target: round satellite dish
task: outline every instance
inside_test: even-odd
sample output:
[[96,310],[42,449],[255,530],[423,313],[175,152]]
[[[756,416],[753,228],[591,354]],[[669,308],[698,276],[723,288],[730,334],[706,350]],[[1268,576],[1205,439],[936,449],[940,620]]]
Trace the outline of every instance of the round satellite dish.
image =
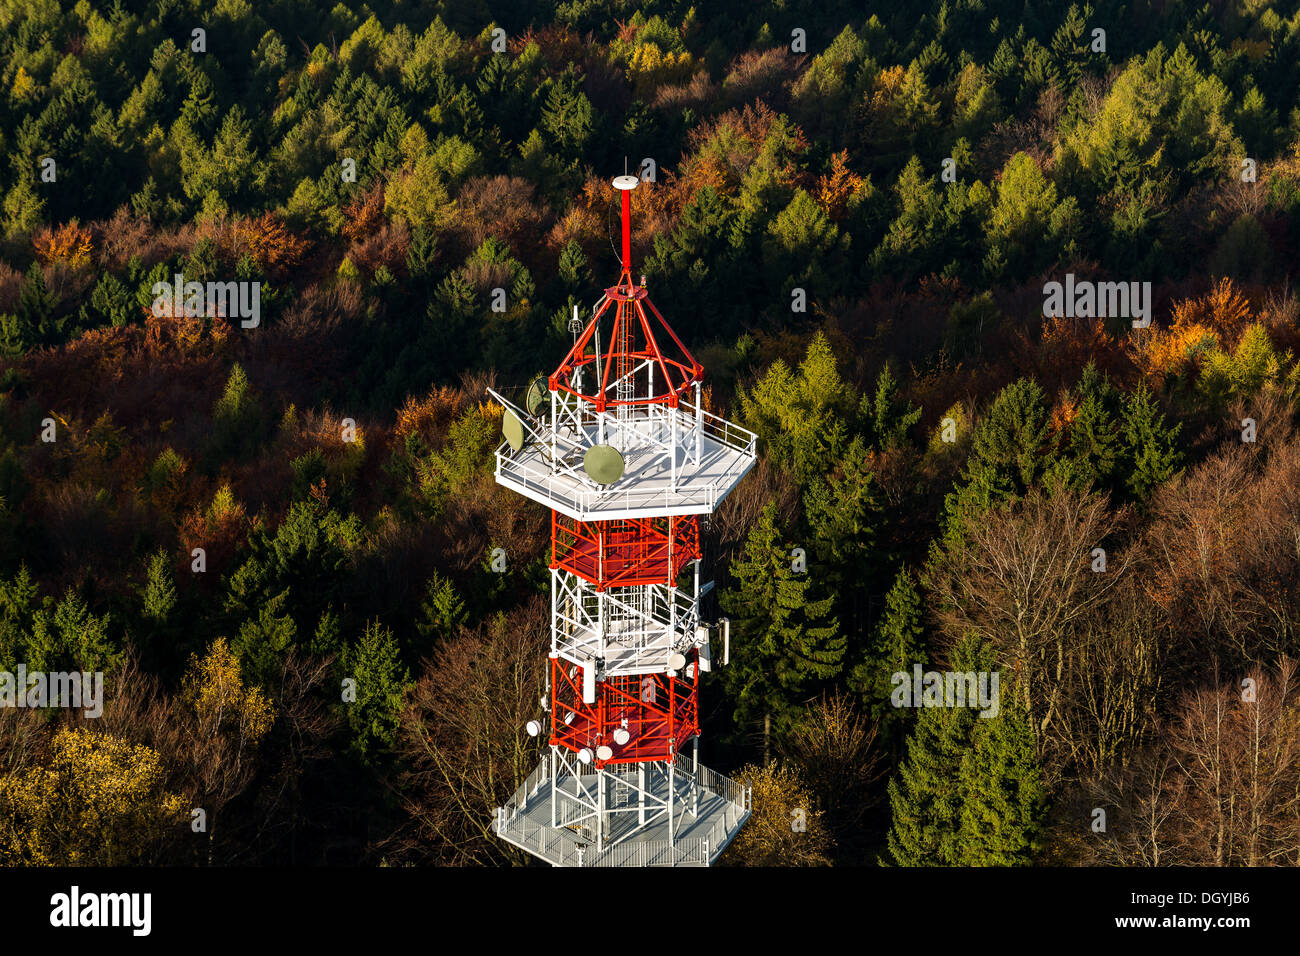
[[610,445],[596,445],[589,448],[584,455],[583,466],[588,476],[598,484],[608,485],[618,481],[624,473],[625,461],[621,453]]
[[602,761],[609,760],[613,755],[612,748],[602,745],[597,748],[596,753],[597,758]]
[[613,733],[613,738],[616,744],[622,746],[627,744],[630,739],[630,732],[624,728],[617,728]]
[[529,720],[526,725],[526,730],[530,737],[537,737],[541,731],[541,723],[536,720]]
[[680,670],[684,668],[686,664],[686,657],[680,653],[672,653],[668,659],[668,667],[674,670]]
[[548,390],[546,377],[538,376],[530,384],[527,391],[525,405],[529,415],[538,415],[545,407]]
[[593,757],[592,750],[584,748],[578,752],[577,757],[580,762],[584,765],[589,765],[592,761]]
[[570,711],[564,718],[564,723],[567,725],[571,724],[575,716],[574,712]]
[[622,175],[613,178],[613,186],[617,189],[626,191],[634,189],[639,185],[639,181],[638,177],[630,175]]
[[506,440],[514,451],[522,449],[524,442],[524,429],[522,423],[512,410],[505,409],[502,420],[502,433]]

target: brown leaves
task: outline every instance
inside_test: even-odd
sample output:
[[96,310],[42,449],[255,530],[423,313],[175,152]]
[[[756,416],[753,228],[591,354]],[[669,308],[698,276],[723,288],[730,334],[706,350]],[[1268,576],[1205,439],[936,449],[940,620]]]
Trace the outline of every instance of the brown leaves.
[[403,714],[398,747],[405,767],[399,796],[410,818],[407,827],[390,842],[401,855],[416,860],[456,865],[499,863],[508,849],[491,834],[493,809],[502,804],[541,758],[537,746],[526,734],[524,724],[539,715],[547,640],[546,611],[540,598],[473,630],[463,628],[437,648],[411,695],[409,706]]
[[310,242],[293,234],[281,218],[270,211],[257,218],[243,221],[238,228],[239,240],[262,268],[270,272],[283,272],[297,265],[310,249]]
[[1207,653],[1231,663],[1295,650],[1300,629],[1300,507],[1300,443],[1292,439],[1281,442],[1265,455],[1257,455],[1239,442],[1231,443],[1176,483],[1164,486],[1156,496],[1152,540],[1157,552],[1156,578],[1151,582],[1151,598],[1169,611],[1174,625],[1183,634],[1196,637],[1195,658],[1202,661]]
[[1150,747],[1128,771],[1111,774],[1092,790],[1116,816],[1108,825],[1109,835],[1089,842],[1088,851],[1100,861],[1125,865],[1200,865],[1227,866],[1298,865],[1300,859],[1300,693],[1295,661],[1283,658],[1273,673],[1256,666],[1244,674],[1185,695],[1171,718],[1164,722]]
[[376,231],[384,221],[384,193],[382,184],[376,184],[369,192],[356,198],[343,209],[344,221],[341,231],[345,238],[354,243],[362,241]]

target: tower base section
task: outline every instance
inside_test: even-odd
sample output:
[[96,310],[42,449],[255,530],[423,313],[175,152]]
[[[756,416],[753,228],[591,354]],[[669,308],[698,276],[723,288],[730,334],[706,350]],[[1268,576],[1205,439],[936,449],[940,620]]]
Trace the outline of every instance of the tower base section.
[[663,761],[599,768],[581,764],[566,751],[553,748],[505,806],[496,810],[495,833],[501,838],[555,866],[709,866],[716,860],[751,813],[751,791],[745,787],[680,754],[675,762]]

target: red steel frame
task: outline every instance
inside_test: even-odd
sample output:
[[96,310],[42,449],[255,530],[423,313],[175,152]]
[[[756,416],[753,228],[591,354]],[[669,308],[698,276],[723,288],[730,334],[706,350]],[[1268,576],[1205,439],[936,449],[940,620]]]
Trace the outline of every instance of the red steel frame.
[[[566,660],[552,657],[552,720],[551,745],[564,747],[575,753],[589,748],[596,766],[657,761],[672,761],[684,743],[699,735],[698,674],[694,679],[662,674],[628,675],[609,678],[597,684],[596,702],[589,704],[582,701],[582,668]],[[630,738],[626,744],[618,745],[613,736],[625,719]],[[600,760],[595,751],[602,745],[610,747],[614,754],[608,760]],[[698,666],[696,651],[688,654],[688,665]]]
[[602,591],[610,587],[659,584],[675,586],[683,566],[701,557],[698,516],[679,516],[582,522],[552,510],[552,568],[566,570],[597,586]]
[[[622,191],[622,273],[616,286],[606,289],[603,302],[571,350],[548,380],[550,391],[562,391],[595,404],[598,413],[619,405],[644,405],[665,403],[675,409],[682,394],[702,378],[703,369],[649,299],[645,288],[632,283],[630,256],[630,189]],[[581,392],[569,384],[576,372],[585,366],[597,364],[603,358],[598,352],[586,353],[602,316],[616,302],[613,326],[602,368],[597,366],[597,386],[591,394]],[[652,360],[660,370],[660,381],[656,383],[663,391],[635,398],[611,399],[606,396],[612,385],[629,375],[640,362]],[[660,350],[644,307],[648,306],[660,326],[670,337],[680,353],[681,359],[666,358]],[[637,329],[643,334],[643,344],[637,345]],[[673,370],[680,375],[681,381],[674,381]]]
[[[703,368],[689,352],[649,299],[645,287],[633,287],[629,272],[622,273],[626,281],[605,290],[605,300],[571,350],[547,382],[551,391],[562,391],[594,404],[599,413],[620,405],[643,405],[667,403],[671,407],[677,407],[681,395],[702,378]],[[662,391],[655,394],[622,400],[606,397],[614,382],[631,373],[635,365],[651,359],[660,370]],[[616,303],[609,350],[603,356],[586,352],[602,316]],[[682,353],[682,359],[665,358],[654,336],[643,302]],[[602,361],[597,386],[592,393],[581,392],[570,384],[572,377],[581,368]],[[637,328],[644,335],[644,344],[637,346]],[[678,373],[679,381],[674,380],[673,370]]]

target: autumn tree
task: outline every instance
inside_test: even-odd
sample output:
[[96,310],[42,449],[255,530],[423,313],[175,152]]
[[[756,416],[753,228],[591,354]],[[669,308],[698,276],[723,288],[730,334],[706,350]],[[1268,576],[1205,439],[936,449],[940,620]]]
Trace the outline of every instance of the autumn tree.
[[0,861],[10,866],[105,866],[146,865],[158,862],[158,851],[169,829],[179,827],[188,814],[181,796],[165,789],[166,770],[154,749],[85,728],[60,728],[53,737],[47,762],[0,776]]
[[185,734],[196,793],[197,807],[204,811],[208,840],[207,863],[212,866],[216,858],[216,826],[223,809],[248,786],[255,772],[257,747],[275,721],[274,707],[260,687],[247,685],[241,674],[239,664],[224,638],[217,638],[203,656],[193,655],[182,683],[181,697],[186,707]]
[[753,808],[750,817],[720,859],[721,865],[783,867],[830,866],[834,843],[814,794],[799,772],[791,766],[778,763],[741,767],[733,776],[738,783],[751,787]]

